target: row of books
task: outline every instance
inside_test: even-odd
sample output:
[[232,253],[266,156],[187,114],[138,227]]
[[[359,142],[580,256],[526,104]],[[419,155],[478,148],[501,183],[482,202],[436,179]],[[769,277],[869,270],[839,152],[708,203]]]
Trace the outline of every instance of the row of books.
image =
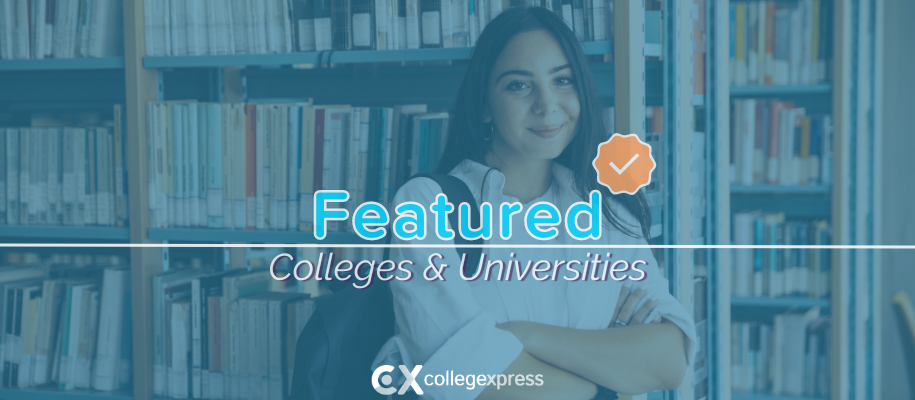
[[2,350],[2,386],[9,388],[50,387],[66,390],[81,388],[109,391],[128,388],[131,380],[132,362],[130,283],[129,270],[117,256],[109,262],[80,265],[62,262],[59,258],[39,260],[37,255],[8,254],[6,265],[0,267],[0,329],[4,334]]
[[541,6],[558,13],[582,41],[601,41],[611,39],[613,0],[325,0],[230,0],[227,5],[214,0],[148,0],[144,2],[147,55],[163,56],[284,53],[299,51],[351,50],[378,50],[465,47],[472,46],[487,23],[507,8],[514,6]]
[[[63,127],[0,128],[0,225],[118,226],[126,226],[128,213],[125,141],[122,126],[119,122],[113,127]],[[122,115],[116,111],[117,119],[123,121]]]
[[[733,292],[734,296],[776,297],[791,296],[800,297],[821,298],[829,296],[830,278],[830,250],[794,248],[788,249],[762,248],[742,248],[734,250],[733,283]],[[828,223],[822,220],[810,221],[787,221],[783,213],[742,212],[733,214],[733,242],[737,245],[830,245],[830,229]]]
[[[352,198],[346,205],[351,213],[358,204],[368,201],[390,204],[396,189],[413,174],[435,171],[448,133],[449,115],[445,112],[427,112],[426,105],[404,105],[386,108],[335,106],[284,103],[273,104],[155,102],[147,104],[150,224],[155,228],[190,227],[226,229],[291,230],[311,231],[313,227],[313,193],[318,190],[347,190]],[[346,225],[333,221],[328,225],[331,230],[349,230]],[[613,113],[607,109],[605,118]]]
[[811,398],[828,398],[831,362],[830,351],[830,335],[831,327],[829,319],[819,315],[819,310],[815,308],[806,313],[789,313],[776,315],[771,322],[736,322],[731,324],[731,385],[734,392],[762,393],[783,396],[803,396]]
[[830,115],[807,115],[804,108],[796,107],[791,101],[741,99],[732,101],[731,152],[732,175],[731,182],[743,185],[825,185],[831,184],[832,166],[832,123]]
[[151,223],[157,227],[199,227],[239,229],[312,230],[313,192],[322,189],[348,190],[352,197],[349,204],[360,204],[365,201],[390,202],[395,182],[402,182],[413,173],[430,171],[436,164],[447,129],[447,113],[426,113],[426,105],[377,108],[283,104],[149,103],[148,110],[150,162],[150,201]]
[[314,311],[314,303],[308,294],[278,290],[267,269],[242,269],[217,272],[190,269],[153,277],[152,286],[153,309],[154,395],[175,398],[240,399],[282,400],[289,396],[297,337]]
[[730,53],[730,77],[732,85],[781,85],[814,84],[829,81],[829,61],[832,55],[831,0],[800,0],[795,2],[767,1],[731,2],[729,11]]
[[0,0],[0,59],[8,60],[19,59],[72,58],[83,57],[111,57],[123,54],[123,22],[122,0]]

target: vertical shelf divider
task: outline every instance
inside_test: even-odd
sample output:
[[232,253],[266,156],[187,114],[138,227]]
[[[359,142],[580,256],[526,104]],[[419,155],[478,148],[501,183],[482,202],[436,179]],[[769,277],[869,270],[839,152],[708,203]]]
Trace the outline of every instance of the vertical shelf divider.
[[[833,138],[834,148],[832,204],[833,213],[832,224],[832,243],[851,244],[849,203],[850,185],[850,145],[851,101],[850,90],[851,82],[852,32],[850,28],[852,19],[851,0],[834,0],[833,85]],[[850,363],[848,348],[849,342],[848,321],[850,292],[849,277],[851,269],[850,262],[850,250],[834,249],[832,258],[831,313],[832,328],[831,397],[836,400],[849,400],[849,391],[848,379]]]
[[[628,0],[614,0],[614,56],[614,97],[615,131],[622,134],[641,133],[644,137],[645,127],[645,76],[644,41],[644,6],[642,2],[632,2]],[[619,400],[647,400],[647,394],[633,396],[619,395]]]
[[[666,115],[664,138],[670,145],[673,161],[668,168],[671,186],[668,199],[671,211],[672,233],[669,243],[693,245],[692,208],[692,140],[694,128],[693,119],[694,114],[692,97],[693,91],[692,2],[688,1],[673,0],[664,3],[666,24],[664,31],[669,39],[662,44],[665,63],[670,64],[665,75],[666,98],[664,111]],[[694,311],[693,286],[694,249],[676,249],[668,264],[675,281],[677,296],[684,308],[690,312]],[[688,368],[683,382],[674,398],[681,400],[692,400],[694,396],[692,368]]]
[[[144,0],[124,0],[125,70],[126,87],[127,135],[130,225],[130,239],[133,244],[155,243],[148,240],[147,234],[149,226],[149,209],[147,179],[146,126],[145,104],[158,98],[158,82],[157,71],[143,68],[143,58],[145,54]],[[152,330],[151,277],[160,273],[162,268],[162,251],[158,248],[135,247],[130,250],[133,329],[133,388],[135,400],[151,400],[153,393]]]
[[[729,176],[730,122],[729,105],[730,101],[729,62],[729,6],[730,0],[714,0],[713,18],[710,22],[714,42],[711,48],[707,64],[714,71],[708,81],[713,83],[711,90],[706,93],[708,107],[713,107],[713,119],[708,124],[714,131],[715,152],[717,156],[712,166],[715,170],[714,195],[713,201],[718,210],[710,210],[717,213],[714,238],[718,242],[710,244],[730,245],[730,189]],[[715,290],[718,301],[710,313],[717,314],[715,320],[717,325],[709,329],[715,331],[718,339],[714,362],[716,367],[716,387],[710,387],[710,391],[718,393],[717,400],[731,400],[731,336],[731,252],[727,250],[716,250],[715,259],[718,263],[711,267],[717,275],[716,281],[717,287],[709,290]]]

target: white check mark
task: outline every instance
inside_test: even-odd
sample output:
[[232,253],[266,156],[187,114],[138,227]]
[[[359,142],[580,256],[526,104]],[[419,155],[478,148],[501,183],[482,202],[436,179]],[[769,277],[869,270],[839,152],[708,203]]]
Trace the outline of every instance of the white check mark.
[[613,162],[610,162],[610,166],[620,175],[640,156],[637,152],[622,168],[618,168]]

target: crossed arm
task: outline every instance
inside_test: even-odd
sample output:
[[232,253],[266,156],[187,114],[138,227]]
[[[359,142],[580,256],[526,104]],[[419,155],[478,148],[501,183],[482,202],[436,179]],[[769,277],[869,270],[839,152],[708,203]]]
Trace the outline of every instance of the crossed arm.
[[553,399],[557,398],[592,399],[596,393],[598,384],[624,394],[638,394],[656,390],[677,388],[682,381],[687,364],[683,332],[671,322],[639,324],[657,304],[656,299],[647,303],[634,316],[632,310],[645,293],[637,291],[626,300],[628,293],[621,293],[614,319],[628,320],[632,316],[630,326],[599,330],[582,330],[522,321],[514,321],[497,326],[514,334],[524,346],[524,350],[502,374],[544,374],[543,387],[520,386],[504,386],[499,389],[489,385],[480,395],[480,399]]

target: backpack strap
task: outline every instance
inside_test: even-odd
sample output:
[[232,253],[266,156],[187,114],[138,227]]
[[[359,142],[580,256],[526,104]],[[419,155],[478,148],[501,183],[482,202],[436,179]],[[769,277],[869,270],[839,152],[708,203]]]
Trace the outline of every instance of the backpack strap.
[[[442,188],[442,193],[446,195],[450,203],[455,205],[455,210],[448,214],[449,224],[455,232],[454,245],[483,245],[483,239],[469,240],[462,237],[458,231],[460,226],[459,207],[461,203],[467,203],[470,207],[470,221],[480,221],[480,212],[472,193],[466,184],[458,178],[447,174],[435,173],[420,173],[411,177],[408,181],[417,178],[428,178],[436,182]],[[482,251],[482,247],[456,247],[457,252],[461,257],[466,254],[469,276],[475,274]],[[389,232],[385,239],[385,244],[390,244],[393,233]],[[385,248],[383,260],[389,259],[390,248]]]

